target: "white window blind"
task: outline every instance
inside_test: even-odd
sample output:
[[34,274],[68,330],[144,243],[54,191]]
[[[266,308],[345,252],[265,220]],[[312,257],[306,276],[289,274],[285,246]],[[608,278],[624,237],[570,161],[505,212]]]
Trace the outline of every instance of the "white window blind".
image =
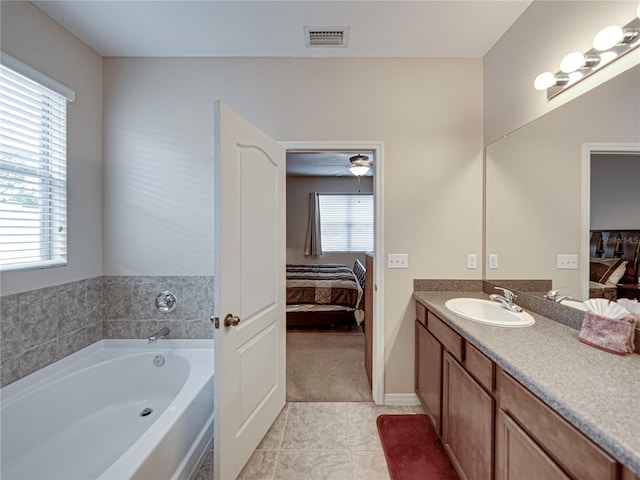
[[4,65],[0,65],[0,267],[4,270],[53,266],[66,264],[67,254],[66,148],[66,97],[20,74]]
[[323,252],[355,252],[372,251],[374,247],[373,241],[374,235],[373,194],[324,194],[320,193],[319,200],[321,231],[321,243]]

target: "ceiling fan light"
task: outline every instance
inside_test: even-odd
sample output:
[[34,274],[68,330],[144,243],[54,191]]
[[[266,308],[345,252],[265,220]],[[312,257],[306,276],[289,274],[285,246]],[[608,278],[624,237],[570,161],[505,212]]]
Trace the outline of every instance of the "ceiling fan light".
[[364,175],[368,172],[370,167],[366,165],[354,165],[350,167],[349,166],[349,171],[354,175],[359,177]]

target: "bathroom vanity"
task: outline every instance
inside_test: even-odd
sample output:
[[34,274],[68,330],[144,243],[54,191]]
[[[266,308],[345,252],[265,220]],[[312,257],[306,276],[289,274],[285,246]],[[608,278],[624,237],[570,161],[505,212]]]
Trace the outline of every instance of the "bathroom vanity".
[[640,397],[640,354],[621,357],[603,352],[580,343],[578,331],[534,313],[536,324],[525,328],[502,328],[475,323],[457,316],[444,307],[447,300],[459,297],[488,298],[480,292],[417,292],[413,293],[416,300],[415,390],[461,479],[476,480],[572,479],[577,480],[637,480],[640,469],[640,409],[637,402]]

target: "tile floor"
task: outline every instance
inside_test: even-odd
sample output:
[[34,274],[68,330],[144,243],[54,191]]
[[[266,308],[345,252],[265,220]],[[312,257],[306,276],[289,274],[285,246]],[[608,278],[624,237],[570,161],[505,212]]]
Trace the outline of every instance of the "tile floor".
[[[385,480],[389,478],[386,464],[377,431],[376,418],[382,414],[407,414],[424,413],[421,406],[377,406],[370,402],[326,402],[321,403],[305,402],[294,402],[286,405],[239,476],[238,480]],[[213,455],[210,454],[197,475],[196,480],[213,480]]]

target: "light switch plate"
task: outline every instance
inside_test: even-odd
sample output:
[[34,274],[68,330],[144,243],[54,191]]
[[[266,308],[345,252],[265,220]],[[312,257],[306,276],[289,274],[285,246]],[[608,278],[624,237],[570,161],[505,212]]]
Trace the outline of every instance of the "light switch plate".
[[578,269],[578,255],[572,254],[557,254],[557,269]]
[[498,254],[489,254],[489,259],[488,263],[489,269],[497,269],[499,268],[498,263]]
[[408,254],[388,254],[388,268],[393,269],[404,269],[408,268]]
[[472,254],[470,253],[468,254],[467,269],[476,269],[477,267],[477,254]]

